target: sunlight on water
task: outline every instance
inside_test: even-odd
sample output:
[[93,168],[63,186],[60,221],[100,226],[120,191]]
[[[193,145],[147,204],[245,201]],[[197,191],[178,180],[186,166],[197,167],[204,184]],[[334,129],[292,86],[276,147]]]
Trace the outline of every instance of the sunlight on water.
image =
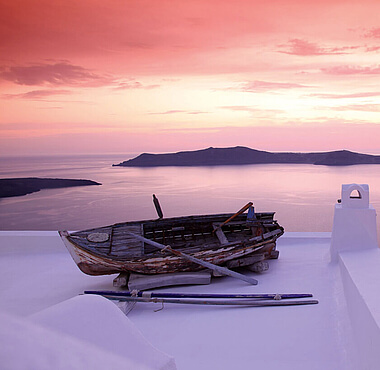
[[0,200],[0,230],[52,230],[65,229],[74,230],[93,227],[125,221],[157,218],[152,201],[152,194],[156,194],[160,201],[165,217],[199,214],[234,212],[238,210],[249,201],[253,201],[257,211],[275,211],[279,223],[285,227],[286,231],[331,231],[335,200],[340,199],[341,184],[346,183],[368,183],[370,187],[370,202],[376,209],[380,209],[380,165],[367,165],[340,167],[333,167],[306,165],[256,165],[209,167],[184,167],[134,168],[112,167],[112,163],[118,163],[128,158],[124,155],[115,156],[93,156],[13,159],[1,160],[0,177],[47,177],[89,179],[102,183],[102,186],[94,186],[45,190],[25,196],[4,199]]

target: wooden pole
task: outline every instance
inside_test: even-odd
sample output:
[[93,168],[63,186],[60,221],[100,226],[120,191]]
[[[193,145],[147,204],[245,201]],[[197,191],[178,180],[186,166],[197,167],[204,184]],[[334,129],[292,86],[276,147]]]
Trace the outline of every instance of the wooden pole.
[[153,195],[153,202],[155,206],[157,214],[158,214],[159,219],[162,219],[163,218],[163,214],[159,201],[156,197],[154,193]]
[[217,227],[212,231],[214,232],[219,229],[226,224],[231,221],[236,217],[244,212],[250,207],[254,204],[251,202],[248,203],[236,213],[232,216]]
[[84,291],[84,294],[89,294],[100,295],[108,297],[128,297],[135,296],[139,297],[160,298],[182,298],[215,299],[252,299],[267,300],[274,299],[272,300],[292,299],[309,298],[314,296],[308,293],[275,294],[266,294],[262,293],[254,294],[238,293],[234,294],[224,293],[187,293],[165,292],[140,291],[136,292],[126,291],[104,291],[100,290],[100,291],[94,290],[96,291]]
[[199,259],[192,256],[171,248],[170,246],[166,246],[136,234],[128,232],[128,234],[136,238],[161,250],[166,250],[176,255],[195,263],[212,270],[217,272],[222,275],[227,275],[247,282],[253,285],[257,285],[258,281],[254,279],[239,273],[230,270],[224,267],[219,266]]
[[281,306],[302,305],[319,304],[318,300],[264,300],[260,301],[252,299],[238,300],[240,299],[230,299],[226,300],[222,299],[218,300],[200,299],[195,299],[167,298],[156,298],[134,297],[115,297],[109,296],[108,299],[113,300],[135,302],[141,302],[164,303],[185,304],[208,305],[216,305],[243,306],[249,306],[253,307],[268,306]]

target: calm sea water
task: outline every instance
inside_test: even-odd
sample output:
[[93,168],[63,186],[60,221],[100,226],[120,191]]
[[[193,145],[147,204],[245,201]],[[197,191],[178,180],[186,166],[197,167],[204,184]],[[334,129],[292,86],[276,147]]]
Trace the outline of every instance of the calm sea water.
[[115,164],[132,157],[127,155],[98,155],[92,156],[10,158],[0,158],[0,178],[17,177],[38,177],[88,179],[102,183],[102,186],[93,186],[43,190],[29,195],[0,200],[0,230],[56,230],[63,229],[74,230],[99,226],[125,221],[157,218],[152,201],[152,194],[156,194],[160,201],[165,217],[212,213],[235,212],[249,201],[253,201],[256,211],[275,211],[277,220],[284,226],[286,231],[331,231],[335,202],[340,197],[341,185],[345,183],[365,183],[370,185],[370,203],[380,211],[380,165],[368,165],[337,167],[331,167],[307,165],[255,165],[208,167],[188,167],[135,168],[111,167]]

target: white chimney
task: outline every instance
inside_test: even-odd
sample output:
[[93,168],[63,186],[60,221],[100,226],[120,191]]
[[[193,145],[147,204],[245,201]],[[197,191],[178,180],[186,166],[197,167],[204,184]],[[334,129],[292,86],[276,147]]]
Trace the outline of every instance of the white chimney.
[[366,184],[342,184],[342,190],[341,199],[335,207],[332,236],[330,250],[332,261],[336,261],[340,252],[345,251],[358,251],[362,249],[377,248],[376,211],[369,203],[369,186]]

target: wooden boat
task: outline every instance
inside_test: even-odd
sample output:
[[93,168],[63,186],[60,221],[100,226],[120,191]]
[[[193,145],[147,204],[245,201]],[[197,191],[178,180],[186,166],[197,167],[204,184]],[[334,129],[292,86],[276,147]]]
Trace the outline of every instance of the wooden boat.
[[[71,233],[64,231],[59,232],[62,239],[69,252],[81,271],[90,275],[101,275],[128,272],[134,272],[144,274],[156,274],[178,272],[196,271],[205,267],[173,254],[168,250],[160,250],[137,238],[139,236],[156,242],[201,260],[220,266],[235,267],[249,264],[253,260],[259,260],[271,258],[277,258],[276,241],[285,231],[274,219],[274,213],[253,213],[253,219],[247,220],[247,216],[243,214],[225,214],[179,217],[153,220],[120,223],[108,226]],[[256,254],[261,257],[255,259]]]

